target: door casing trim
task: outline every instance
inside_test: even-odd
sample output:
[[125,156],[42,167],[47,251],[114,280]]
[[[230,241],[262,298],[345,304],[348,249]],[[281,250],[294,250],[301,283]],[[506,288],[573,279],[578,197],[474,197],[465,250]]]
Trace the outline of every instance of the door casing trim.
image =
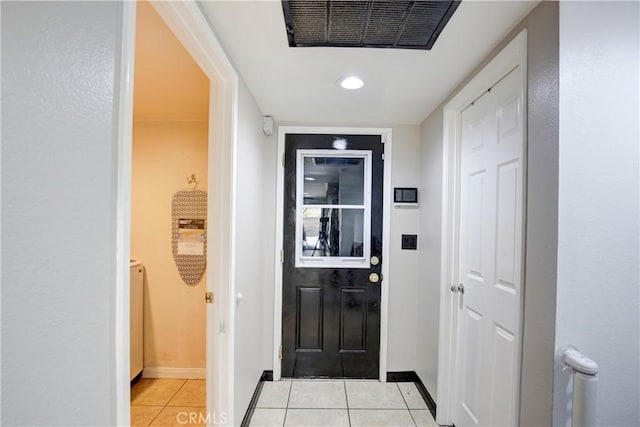
[[[224,420],[225,425],[234,425],[234,345],[235,227],[235,173],[237,126],[238,76],[196,2],[171,2],[153,0],[149,2],[210,80],[209,123],[216,123],[209,130],[208,185],[209,193],[207,218],[210,250],[206,252],[209,271],[205,290],[215,293],[216,303],[207,306],[206,323],[206,406],[212,420]],[[129,348],[129,275],[131,212],[131,160],[133,113],[133,93],[136,2],[123,2],[123,25],[120,61],[117,109],[118,119],[118,158],[116,240],[115,337],[115,359],[116,425],[130,425]]]
[[352,135],[380,135],[385,146],[383,189],[383,253],[381,293],[380,320],[380,340],[379,381],[386,382],[387,368],[388,299],[388,292],[390,280],[389,265],[390,245],[389,247],[391,203],[392,128],[340,127],[287,126],[278,126],[278,137],[276,215],[276,223],[274,283],[274,313],[273,380],[278,382],[281,378],[281,366],[279,352],[282,341],[282,274],[281,251],[283,247],[284,166],[283,161],[286,134],[329,134]]
[[[445,105],[443,113],[443,166],[442,203],[440,308],[437,387],[437,423],[441,425],[450,425],[454,423],[455,383],[455,365],[457,320],[455,316],[454,306],[455,302],[454,295],[449,289],[457,280],[459,237],[457,233],[459,226],[460,164],[461,113],[464,109],[501,78],[518,66],[522,81],[523,99],[523,130],[524,134],[523,157],[523,216],[526,214],[527,138],[527,29],[523,30],[501,51],[463,88]],[[519,377],[521,373],[522,357],[521,351],[522,343],[523,319],[522,312],[525,302],[521,298],[520,305],[520,340],[516,357],[519,361]],[[525,292],[524,273],[526,269],[524,258],[526,239],[526,218],[523,217],[522,263],[522,297]],[[518,384],[515,413],[518,418],[520,389]]]

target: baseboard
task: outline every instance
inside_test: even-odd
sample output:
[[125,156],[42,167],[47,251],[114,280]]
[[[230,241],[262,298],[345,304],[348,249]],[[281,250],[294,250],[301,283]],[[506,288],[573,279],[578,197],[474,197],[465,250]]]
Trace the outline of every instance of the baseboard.
[[415,371],[403,371],[399,372],[387,372],[387,382],[411,382],[415,383],[418,390],[425,401],[429,410],[435,420],[436,416],[436,404],[432,397]]
[[420,379],[415,371],[402,371],[398,372],[387,372],[387,382],[416,382],[420,381]]
[[265,370],[258,381],[257,385],[251,400],[249,406],[241,423],[241,427],[248,427],[252,416],[257,405],[257,404],[261,390],[265,381],[273,381],[273,370]]
[[144,367],[142,374],[142,378],[168,378],[191,379],[206,379],[206,368],[185,368],[163,367]]
[[130,385],[132,386],[137,383],[142,376],[143,372],[141,370],[134,378],[130,380]]

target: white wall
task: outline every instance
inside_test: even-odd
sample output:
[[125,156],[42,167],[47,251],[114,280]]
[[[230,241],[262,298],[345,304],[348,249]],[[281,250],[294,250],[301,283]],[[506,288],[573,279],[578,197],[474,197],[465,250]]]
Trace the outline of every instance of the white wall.
[[[263,134],[263,113],[240,75],[239,79],[235,165],[236,186],[235,191],[236,214],[235,221],[235,293],[242,294],[243,300],[235,307],[234,366],[234,424],[240,426],[263,371],[272,369],[273,329],[273,281],[275,233],[275,200],[276,190],[275,159],[277,151],[276,136],[268,137]],[[215,35],[214,21],[201,3],[197,4]]]
[[[619,426],[640,425],[639,276],[639,190],[639,110],[638,106],[639,74],[639,21],[640,5],[636,2],[619,3],[561,2],[560,7],[560,133],[558,271],[556,349],[570,343],[598,362],[600,369],[596,425]],[[554,426],[570,426],[567,404],[568,373],[556,372],[554,408]]]
[[[419,372],[424,370],[424,356],[421,351],[430,345],[419,339],[428,315],[424,310],[423,297],[424,288],[420,276],[419,250],[429,242],[419,231],[420,211],[416,207],[397,207],[391,206],[390,252],[389,269],[390,278],[388,282],[389,290],[388,355],[387,371],[414,371]],[[420,187],[420,128],[416,125],[399,125],[392,127],[393,138],[391,187]],[[418,234],[418,251],[401,249],[401,234]],[[423,194],[423,190],[419,188],[418,193],[419,203]]]
[[189,190],[194,187],[187,183],[187,177],[194,173],[199,183],[198,190],[208,191],[208,121],[158,121],[134,121],[133,130],[131,186],[131,258],[143,262],[144,270],[144,368],[188,368],[206,370],[206,304],[202,302],[207,280],[206,268],[197,284],[189,285],[184,283],[176,266],[172,253],[171,213],[173,196],[176,191]]
[[[234,366],[234,424],[240,426],[263,371],[272,369],[273,297],[273,281],[275,233],[275,197],[276,193],[275,160],[277,149],[277,138],[265,136],[262,129],[264,115],[240,75],[239,80],[235,172],[236,179],[235,198],[236,208],[235,227],[235,293],[243,296],[242,301],[235,307]],[[214,19],[208,15],[207,10],[198,2],[198,6],[215,35]],[[232,64],[232,59],[227,55]]]
[[262,332],[263,365],[265,370],[273,370],[273,339],[274,305],[275,245],[276,237],[275,226],[276,222],[277,162],[277,129],[274,129],[274,135],[265,138],[265,144],[263,154],[263,182],[262,187],[265,193],[262,212],[265,226],[263,232],[263,254],[265,285],[263,298],[262,311],[263,315],[261,324]]
[[422,350],[422,370],[418,373],[423,382],[433,399],[437,401],[437,380],[440,300],[441,246],[443,148],[442,144],[443,114],[443,109],[438,107],[423,123],[421,127],[421,134],[420,167],[421,171],[420,216],[420,244],[419,248],[420,262],[419,271],[421,278],[421,285],[423,292],[421,310],[425,316],[420,331],[419,345]]
[[116,212],[116,140],[114,106],[115,80],[121,34],[122,4],[117,2],[2,2],[2,324],[2,424],[10,425],[115,425],[114,307]]
[[275,191],[267,187],[264,179],[265,165],[266,138],[262,130],[262,114],[244,82],[240,81],[238,101],[238,118],[236,164],[236,277],[235,292],[243,294],[243,301],[236,306],[235,317],[235,384],[234,421],[236,425],[240,424],[264,369],[270,369],[269,365],[265,365],[266,356],[272,347],[264,348],[265,343],[263,334],[264,320],[263,314],[265,295],[272,294],[273,276],[265,273],[265,255],[263,239],[264,232],[273,228],[272,223],[265,222],[265,204],[275,197]]

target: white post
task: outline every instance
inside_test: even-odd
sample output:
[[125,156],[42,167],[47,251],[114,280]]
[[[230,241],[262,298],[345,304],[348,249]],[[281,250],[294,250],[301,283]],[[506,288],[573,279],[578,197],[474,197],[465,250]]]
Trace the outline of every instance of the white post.
[[572,427],[596,427],[596,421],[597,385],[598,379],[596,375],[589,375],[576,371],[574,374],[573,399]]
[[574,348],[566,348],[562,353],[561,359],[567,369],[571,369],[574,381],[573,388],[573,399],[572,422],[572,427],[596,427],[597,382],[598,366],[595,362]]

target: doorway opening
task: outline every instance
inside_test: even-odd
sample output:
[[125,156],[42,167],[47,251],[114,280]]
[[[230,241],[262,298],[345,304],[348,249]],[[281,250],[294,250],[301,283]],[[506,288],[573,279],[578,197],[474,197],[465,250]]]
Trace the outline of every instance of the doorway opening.
[[137,2],[136,18],[131,193],[131,256],[132,260],[130,313],[131,321],[130,349],[131,365],[131,420],[137,425],[147,425],[164,420],[177,420],[181,413],[192,413],[205,420],[206,338],[206,309],[204,296],[206,292],[206,209],[208,174],[209,79],[149,3]]
[[445,106],[443,150],[444,154],[442,243],[442,280],[438,374],[438,402],[437,423],[451,425],[518,425],[519,393],[523,321],[525,224],[526,180],[526,89],[527,85],[526,30],[523,30]]
[[[233,221],[234,157],[238,77],[196,3],[150,1],[144,3],[156,12],[208,79],[206,121],[199,132],[205,135],[207,149],[204,155],[204,165],[202,175],[191,167],[186,176],[181,172],[177,189],[191,188],[186,181],[193,174],[201,187],[209,189],[206,207],[206,262],[208,274],[200,286],[204,288],[198,294],[205,311],[205,356],[206,396],[204,417],[194,414],[199,421],[208,423],[233,424],[233,300]],[[121,425],[130,424],[130,377],[131,373],[130,340],[130,274],[132,194],[132,149],[134,90],[134,74],[137,3],[123,2],[123,28],[119,79],[118,136],[118,184],[117,191],[118,207],[116,244],[117,252],[115,312],[116,364],[116,424]],[[203,376],[202,368],[196,368],[189,376]],[[150,138],[157,140],[167,136],[164,131],[156,138]],[[171,235],[172,229],[170,224],[165,233]],[[185,376],[184,371],[174,375]],[[169,176],[173,171],[163,171]],[[171,224],[171,212],[167,221]]]
[[[279,153],[284,162],[278,167],[275,288],[274,333],[274,381],[284,378],[357,378],[386,380],[387,304],[389,280],[388,253],[391,147],[391,129],[280,127],[279,132]],[[291,215],[284,216],[283,212],[297,212],[295,218]]]

